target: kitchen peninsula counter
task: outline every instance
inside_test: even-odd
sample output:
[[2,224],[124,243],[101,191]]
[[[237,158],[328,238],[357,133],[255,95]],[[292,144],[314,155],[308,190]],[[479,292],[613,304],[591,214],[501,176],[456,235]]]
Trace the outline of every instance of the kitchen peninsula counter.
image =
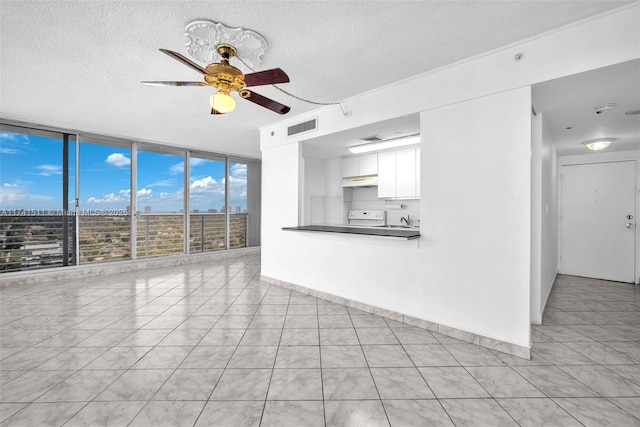
[[306,225],[302,226],[283,227],[282,229],[286,231],[317,232],[335,233],[361,235],[396,238],[409,240],[420,238],[420,230],[417,228],[409,228],[365,227],[330,225]]

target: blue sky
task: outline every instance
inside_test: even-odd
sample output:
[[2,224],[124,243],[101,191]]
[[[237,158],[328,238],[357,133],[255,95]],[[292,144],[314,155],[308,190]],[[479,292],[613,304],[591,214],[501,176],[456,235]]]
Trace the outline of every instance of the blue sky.
[[[62,209],[62,140],[38,136],[0,132],[0,209]],[[129,148],[108,146],[80,142],[80,209],[125,209],[130,203],[130,174],[131,152]],[[138,150],[138,210],[143,210],[150,205],[152,212],[174,212],[183,208],[184,190],[183,191],[184,167],[182,156]],[[224,204],[224,162],[220,161],[191,158],[190,190],[191,194],[190,208],[202,211],[213,209],[220,211]],[[240,206],[243,211],[246,207],[246,165],[232,162],[230,173],[230,189],[231,207]],[[73,208],[75,185],[75,148],[70,143],[70,207]]]

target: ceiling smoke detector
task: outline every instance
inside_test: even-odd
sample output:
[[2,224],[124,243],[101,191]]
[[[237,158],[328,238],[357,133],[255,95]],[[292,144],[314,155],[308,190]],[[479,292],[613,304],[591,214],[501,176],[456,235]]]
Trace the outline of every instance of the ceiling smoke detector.
[[615,103],[608,103],[606,104],[599,105],[595,107],[594,106],[595,113],[598,115],[603,114],[612,110],[613,110],[616,105]]

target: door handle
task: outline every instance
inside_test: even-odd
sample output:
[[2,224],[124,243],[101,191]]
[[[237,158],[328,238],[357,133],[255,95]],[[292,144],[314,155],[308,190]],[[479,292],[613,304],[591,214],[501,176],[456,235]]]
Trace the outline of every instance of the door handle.
[[633,226],[633,224],[631,223],[626,223],[625,226],[627,228],[632,228]]

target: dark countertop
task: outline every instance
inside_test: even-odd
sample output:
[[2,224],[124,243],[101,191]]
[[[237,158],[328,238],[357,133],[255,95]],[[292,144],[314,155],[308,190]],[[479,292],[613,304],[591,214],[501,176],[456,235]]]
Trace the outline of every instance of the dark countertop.
[[307,225],[305,226],[301,226],[283,227],[282,229],[286,231],[300,231],[323,232],[350,234],[387,237],[391,237],[407,239],[415,239],[420,237],[419,229],[386,228],[342,226],[334,225]]

